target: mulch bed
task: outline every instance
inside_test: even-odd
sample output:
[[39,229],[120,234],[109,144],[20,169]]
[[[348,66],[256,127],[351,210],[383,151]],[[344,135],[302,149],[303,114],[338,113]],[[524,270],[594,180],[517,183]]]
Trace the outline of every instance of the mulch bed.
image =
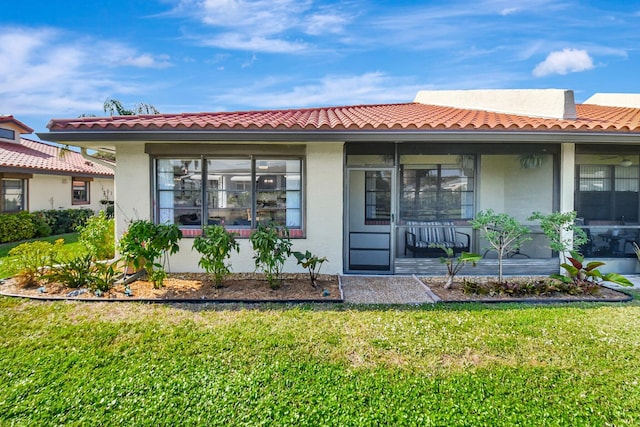
[[[597,293],[592,295],[586,294],[573,295],[558,292],[545,295],[536,295],[514,296],[502,294],[485,295],[471,294],[464,293],[462,287],[462,281],[465,279],[480,283],[486,283],[489,281],[496,281],[495,277],[480,276],[474,277],[457,277],[452,286],[448,289],[444,289],[444,282],[440,276],[433,277],[420,277],[421,281],[430,288],[432,292],[438,296],[444,302],[530,302],[539,303],[561,301],[571,302],[576,301],[590,301],[594,302],[601,301],[621,302],[630,300],[633,298],[622,292],[602,286],[599,287]],[[508,277],[509,282],[539,280],[548,280],[547,277],[524,277]]]
[[222,287],[216,288],[209,275],[201,273],[170,273],[162,288],[156,290],[148,280],[137,280],[129,284],[130,295],[125,294],[126,286],[120,283],[98,297],[90,290],[69,288],[59,283],[49,283],[44,286],[46,293],[37,286],[20,287],[15,279],[10,279],[0,286],[0,292],[5,295],[18,296],[45,299],[59,299],[109,301],[133,300],[138,301],[227,301],[268,302],[272,301],[301,302],[309,301],[318,302],[343,302],[337,275],[320,275],[317,288],[311,286],[308,275],[300,274],[285,274],[282,285],[277,289],[272,289],[261,274],[233,274],[224,280]]

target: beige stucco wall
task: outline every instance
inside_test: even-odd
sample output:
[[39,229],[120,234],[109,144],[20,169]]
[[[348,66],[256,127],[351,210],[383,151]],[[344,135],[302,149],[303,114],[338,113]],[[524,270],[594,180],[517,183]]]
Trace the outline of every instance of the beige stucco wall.
[[95,178],[90,183],[90,204],[72,205],[72,176],[34,174],[29,181],[29,211],[56,209],[85,208],[97,211],[103,208],[100,202],[104,197],[103,191],[108,191],[110,200],[113,200],[114,188],[114,183],[113,179]]
[[126,229],[129,222],[136,219],[150,219],[151,211],[149,157],[144,151],[144,143],[132,143],[128,142],[116,144],[117,160],[115,179],[115,200],[116,236],[120,236]]
[[[343,143],[315,143],[306,147],[304,208],[306,221],[306,238],[293,240],[293,250],[303,251],[308,250],[317,255],[326,257],[330,260],[322,268],[322,273],[337,273],[342,271],[343,166]],[[128,222],[134,219],[149,219],[151,214],[150,165],[149,156],[144,154],[144,143],[122,143],[117,146],[116,195],[116,233],[119,237],[126,229]],[[169,271],[180,272],[203,271],[198,265],[199,254],[192,249],[193,239],[184,237],[180,243],[180,251],[169,259]],[[230,263],[234,272],[251,272],[255,269],[252,250],[248,238],[239,238],[240,252],[231,256]],[[300,272],[305,271],[296,264],[295,260],[292,256],[285,266],[286,272]]]
[[573,91],[564,89],[482,89],[480,90],[453,90],[419,91],[413,102],[431,105],[437,105],[458,108],[483,110],[504,113],[540,117],[566,119],[576,119],[576,110]]

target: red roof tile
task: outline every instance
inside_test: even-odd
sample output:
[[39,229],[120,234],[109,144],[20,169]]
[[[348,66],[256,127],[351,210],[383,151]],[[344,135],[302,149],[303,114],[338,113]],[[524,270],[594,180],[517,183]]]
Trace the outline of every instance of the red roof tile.
[[0,168],[15,168],[26,169],[37,171],[65,172],[70,174],[89,175],[112,177],[114,176],[114,171],[98,163],[85,159],[80,153],[73,151],[67,151],[63,157],[60,156],[60,147],[50,145],[39,142],[21,138],[21,143],[0,142]]
[[33,129],[28,126],[20,121],[16,119],[11,115],[5,115],[7,116],[0,115],[0,123],[11,123],[21,129],[22,129],[23,133],[33,133]]
[[133,116],[91,117],[68,119],[52,119],[47,126],[53,132],[59,131],[142,130],[219,130],[223,131],[262,130],[408,130],[446,130],[547,131],[628,132],[640,132],[640,109],[612,107],[593,105],[577,105],[577,119],[553,119],[413,103],[365,105],[301,109],[230,112],[166,114]]

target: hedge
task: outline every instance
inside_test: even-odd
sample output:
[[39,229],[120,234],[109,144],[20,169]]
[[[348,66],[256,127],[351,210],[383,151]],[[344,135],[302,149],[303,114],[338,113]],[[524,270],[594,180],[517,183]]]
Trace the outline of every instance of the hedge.
[[86,223],[87,219],[95,214],[91,209],[82,209],[50,210],[38,211],[31,213],[25,211],[17,213],[6,213],[0,214],[0,243],[4,243],[25,240],[35,237],[46,237],[52,234],[62,234],[75,232],[77,227]]
[[94,212],[90,209],[83,208],[81,209],[51,210],[36,211],[32,215],[40,216],[51,229],[52,234],[61,234],[75,232],[77,227],[85,224],[88,218],[94,215]]
[[35,226],[32,220],[31,215],[27,212],[23,211],[18,213],[8,213],[0,214],[0,243],[10,242],[29,239],[35,235]]

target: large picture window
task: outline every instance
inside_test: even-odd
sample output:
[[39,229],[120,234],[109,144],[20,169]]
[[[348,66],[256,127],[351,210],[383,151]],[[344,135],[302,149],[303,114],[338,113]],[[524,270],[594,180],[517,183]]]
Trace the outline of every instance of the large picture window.
[[27,190],[27,179],[2,179],[0,183],[2,196],[0,208],[2,212],[16,212],[26,210]]
[[260,223],[276,223],[294,230],[302,230],[302,159],[242,158],[205,158],[156,159],[157,216],[159,222],[170,222],[186,227],[192,226],[199,228],[204,225],[219,224],[232,229],[253,229]]

